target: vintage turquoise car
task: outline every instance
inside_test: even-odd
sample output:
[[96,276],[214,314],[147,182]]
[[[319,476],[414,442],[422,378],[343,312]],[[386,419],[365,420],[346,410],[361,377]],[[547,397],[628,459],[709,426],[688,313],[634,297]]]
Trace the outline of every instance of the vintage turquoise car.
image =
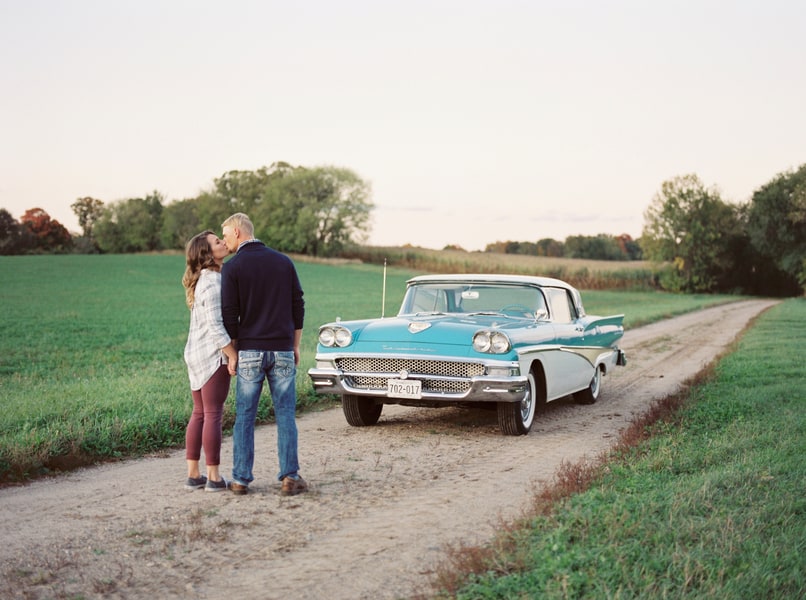
[[497,410],[499,427],[506,435],[522,435],[530,432],[539,405],[571,395],[580,404],[591,404],[599,397],[602,376],[616,365],[626,365],[626,357],[617,345],[623,334],[623,315],[603,317],[586,315],[578,289],[557,279],[531,276],[468,274],[419,276],[408,281],[401,309],[396,317],[326,323],[320,327],[315,367],[308,371],[316,393],[340,395],[346,421],[353,426],[376,425],[384,404],[433,407],[454,405],[491,407]]

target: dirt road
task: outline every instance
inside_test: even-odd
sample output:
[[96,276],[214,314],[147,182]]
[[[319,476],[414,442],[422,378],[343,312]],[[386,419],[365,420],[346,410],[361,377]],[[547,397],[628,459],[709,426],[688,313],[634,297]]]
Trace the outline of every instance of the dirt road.
[[[622,345],[630,362],[604,379],[602,396],[594,406],[578,406],[567,400],[550,403],[527,437],[506,437],[499,434],[495,412],[385,407],[378,427],[350,428],[339,408],[299,417],[301,472],[311,484],[311,493],[289,498],[278,495],[275,427],[259,427],[256,439],[256,480],[247,496],[184,491],[184,452],[81,470],[59,478],[0,490],[0,598],[320,598],[329,600],[406,598],[423,587],[447,543],[484,541],[492,535],[498,518],[512,519],[526,505],[535,485],[549,481],[562,462],[592,459],[608,448],[632,416],[645,410],[652,400],[669,394],[713,360],[755,316],[776,302],[755,299],[718,307],[626,332]],[[225,439],[222,460],[225,475],[231,463],[231,439]]]

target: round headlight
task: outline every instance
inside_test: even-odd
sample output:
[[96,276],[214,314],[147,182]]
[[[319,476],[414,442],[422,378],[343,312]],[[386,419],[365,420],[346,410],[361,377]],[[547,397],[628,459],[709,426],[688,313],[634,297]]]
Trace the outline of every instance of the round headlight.
[[329,327],[325,327],[320,330],[319,335],[319,343],[326,347],[332,347],[335,342],[335,333],[333,329]]
[[335,344],[340,347],[344,347],[350,345],[352,342],[352,335],[349,329],[339,327],[335,331]]
[[503,353],[507,352],[510,348],[510,342],[508,338],[504,333],[500,332],[493,332],[491,336],[491,351],[495,353]]
[[480,331],[475,334],[473,338],[473,349],[478,352],[488,352],[491,346],[491,342],[489,332],[484,331]]

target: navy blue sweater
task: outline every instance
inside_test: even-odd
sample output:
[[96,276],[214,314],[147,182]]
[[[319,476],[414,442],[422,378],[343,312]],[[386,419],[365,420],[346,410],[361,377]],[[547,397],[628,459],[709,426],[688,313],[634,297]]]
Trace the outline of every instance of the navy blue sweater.
[[289,257],[268,247],[256,240],[242,245],[235,255],[222,266],[222,313],[224,325],[231,338],[236,339],[238,350],[291,351],[293,347],[295,330],[303,328],[304,314],[303,291],[294,265]]

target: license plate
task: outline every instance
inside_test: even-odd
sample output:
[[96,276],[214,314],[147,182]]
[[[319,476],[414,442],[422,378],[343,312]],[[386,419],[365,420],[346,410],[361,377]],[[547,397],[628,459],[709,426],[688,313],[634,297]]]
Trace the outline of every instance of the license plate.
[[387,396],[395,398],[420,399],[422,390],[422,382],[419,380],[411,380],[389,379],[387,385]]

